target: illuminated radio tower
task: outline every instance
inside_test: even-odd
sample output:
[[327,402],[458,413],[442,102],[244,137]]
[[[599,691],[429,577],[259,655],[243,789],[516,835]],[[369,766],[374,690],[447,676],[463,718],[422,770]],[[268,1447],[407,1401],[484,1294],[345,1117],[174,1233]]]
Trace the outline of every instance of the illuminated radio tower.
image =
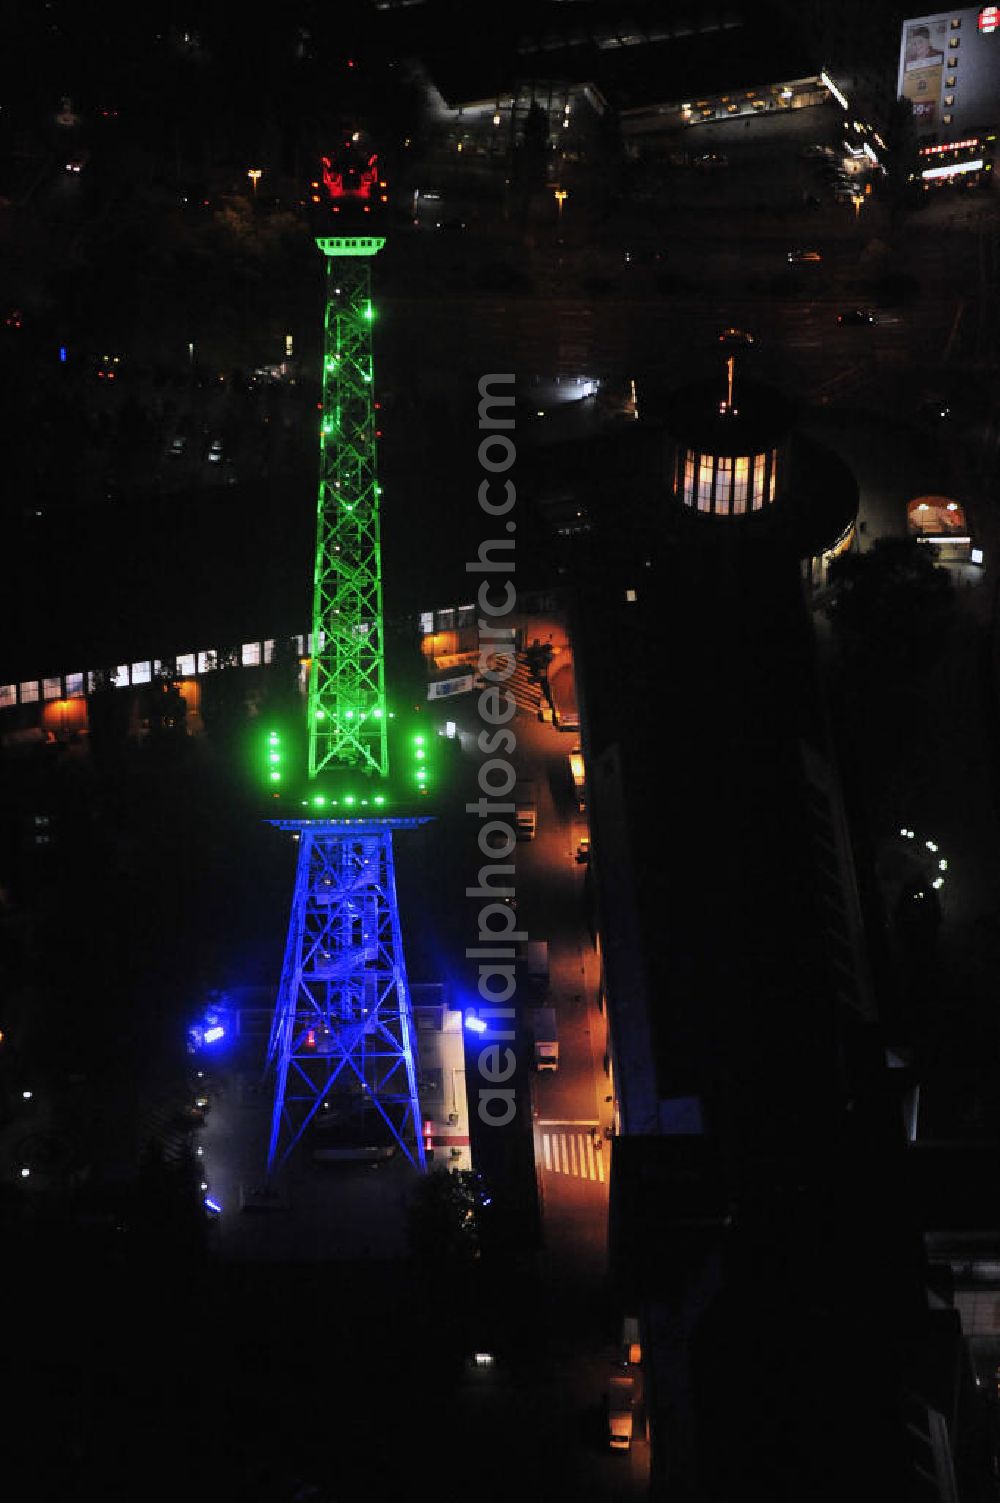
[[[400,785],[389,781],[390,746],[398,752],[403,729],[386,697],[372,342],[371,260],[386,243],[375,231],[387,198],[375,155],[362,154],[355,137],[338,159],[323,159],[322,181],[311,186],[319,232],[315,241],[327,260],[321,439],[308,709],[308,783],[294,816],[271,821],[298,836],[298,864],[289,928],[268,1053],[275,1084],[267,1176],[280,1170],[311,1125],[331,1132],[333,1143],[398,1145],[414,1165],[425,1168],[418,1106],[413,1025],[395,886],[392,831],[425,823],[427,816],[411,811],[427,789],[429,743],[421,733],[408,736],[410,759]],[[271,727],[265,733],[265,766],[272,796],[286,797],[283,732]]]

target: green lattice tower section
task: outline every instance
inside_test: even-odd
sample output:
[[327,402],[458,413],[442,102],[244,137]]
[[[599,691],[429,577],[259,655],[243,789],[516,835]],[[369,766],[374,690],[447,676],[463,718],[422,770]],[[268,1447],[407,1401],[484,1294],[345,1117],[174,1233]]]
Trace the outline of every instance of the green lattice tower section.
[[323,398],[309,697],[308,778],[333,769],[350,769],[387,777],[388,763],[380,535],[380,489],[377,481],[372,342],[371,258],[385,245],[384,236],[323,236],[316,239],[326,258],[327,291],[323,372]]

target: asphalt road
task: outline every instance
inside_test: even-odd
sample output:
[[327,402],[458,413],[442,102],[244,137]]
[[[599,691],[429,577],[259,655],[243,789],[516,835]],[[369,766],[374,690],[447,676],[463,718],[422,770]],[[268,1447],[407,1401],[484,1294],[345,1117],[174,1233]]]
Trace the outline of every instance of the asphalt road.
[[[538,1314],[537,1356],[525,1359],[516,1375],[502,1362],[489,1371],[469,1371],[456,1397],[464,1420],[488,1444],[498,1435],[509,1436],[511,1468],[519,1465],[519,1428],[529,1410],[534,1428],[533,1487],[541,1495],[551,1488],[583,1499],[644,1497],[649,1453],[640,1424],[632,1451],[626,1456],[609,1452],[602,1406],[610,1363],[615,1359],[623,1312],[612,1297],[607,1275],[607,1221],[611,1146],[603,1132],[612,1122],[611,1085],[605,1066],[607,1047],[606,1018],[598,1006],[599,963],[587,926],[584,898],[585,867],[576,861],[578,842],[587,829],[586,816],[577,810],[567,758],[580,740],[537,718],[538,696],[522,667],[516,676],[517,776],[534,781],[537,808],[536,837],[515,846],[518,927],[549,946],[548,989],[535,988],[522,973],[517,994],[520,1012],[544,999],[556,1010],[560,1048],[559,1070],[530,1075],[534,1165],[542,1213],[542,1248],[538,1263],[544,1294]],[[566,623],[554,615],[511,620],[525,626],[529,639],[552,640],[556,666],[568,658]],[[475,697],[465,695],[448,706],[468,756],[477,726]],[[554,1460],[538,1461],[551,1447]],[[501,1465],[496,1485],[509,1474]]]

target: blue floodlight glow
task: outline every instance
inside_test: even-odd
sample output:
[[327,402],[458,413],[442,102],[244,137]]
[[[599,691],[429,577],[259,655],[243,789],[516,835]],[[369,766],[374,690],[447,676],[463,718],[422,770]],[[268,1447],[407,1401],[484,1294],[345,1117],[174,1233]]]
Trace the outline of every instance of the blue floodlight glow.
[[221,1205],[212,1198],[206,1195],[203,1202],[206,1209],[215,1214],[221,1214],[222,1209]]
[[60,363],[66,363],[67,359],[67,348],[63,345],[59,350],[59,357]]
[[208,1046],[218,1046],[229,1036],[231,1020],[229,1009],[212,1006],[206,1008],[199,1020],[187,1029],[188,1053],[197,1053]]
[[470,1012],[465,1016],[465,1025],[468,1030],[475,1033],[484,1033],[487,1028],[486,1022],[475,1014]]

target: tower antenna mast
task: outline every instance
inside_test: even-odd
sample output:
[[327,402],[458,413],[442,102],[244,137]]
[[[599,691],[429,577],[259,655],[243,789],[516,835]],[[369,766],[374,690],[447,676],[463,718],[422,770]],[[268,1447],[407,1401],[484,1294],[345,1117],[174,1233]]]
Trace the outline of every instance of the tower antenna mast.
[[[395,883],[392,831],[425,823],[427,815],[401,812],[389,780],[392,712],[386,698],[372,330],[371,264],[386,242],[379,229],[388,197],[375,154],[362,149],[356,134],[337,156],[322,159],[322,176],[311,185],[317,245],[324,256],[326,281],[320,446],[307,723],[308,777],[305,816],[271,820],[298,838],[297,871],[283,965],[266,1062],[275,1087],[267,1162],[268,1180],[280,1171],[308,1130],[321,1124],[339,1146],[399,1148],[417,1168],[425,1168],[417,1089],[414,1030]],[[270,779],[281,782],[280,735],[270,731]],[[426,793],[423,738],[418,736],[414,794]]]

